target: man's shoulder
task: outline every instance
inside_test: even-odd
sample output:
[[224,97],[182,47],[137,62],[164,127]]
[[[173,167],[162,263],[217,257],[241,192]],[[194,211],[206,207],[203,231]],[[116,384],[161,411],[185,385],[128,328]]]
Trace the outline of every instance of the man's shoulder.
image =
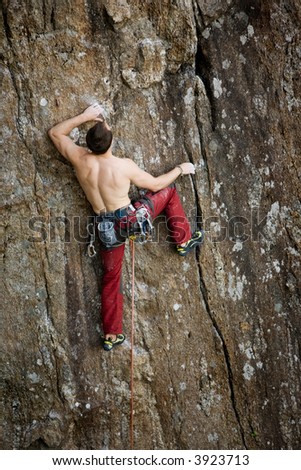
[[90,151],[83,147],[81,147],[81,151],[78,152],[78,158],[77,158],[72,162],[75,167],[79,168],[83,168],[95,165],[96,160],[97,156],[90,152]]
[[133,165],[133,161],[129,158],[123,157],[118,157],[114,155],[112,155],[112,156],[116,163],[122,167],[131,167],[129,166]]
[[121,160],[125,166],[132,167],[134,165],[135,165],[132,159],[125,157],[121,158],[118,159]]
[[82,147],[80,147],[80,151],[78,153],[81,159],[83,160],[87,159],[91,156],[94,155],[90,153],[86,148]]

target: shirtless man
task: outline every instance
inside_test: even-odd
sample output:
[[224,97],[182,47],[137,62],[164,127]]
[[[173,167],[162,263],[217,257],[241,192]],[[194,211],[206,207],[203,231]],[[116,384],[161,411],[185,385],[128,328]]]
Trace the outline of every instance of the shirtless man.
[[[192,236],[190,228],[175,187],[172,183],[181,175],[195,174],[195,169],[193,164],[186,162],[180,164],[167,173],[155,177],[140,169],[131,159],[115,157],[112,153],[112,131],[102,116],[103,110],[99,104],[95,103],[87,108],[84,112],[56,125],[49,130],[48,135],[58,150],[74,167],[79,182],[96,215],[100,218],[110,216],[126,216],[129,207],[134,210],[128,195],[131,184],[150,191],[145,196],[149,203],[146,207],[153,219],[164,210],[168,218],[167,222],[179,254],[183,256],[203,241],[203,231],[196,231]],[[102,315],[104,335],[103,348],[110,351],[114,346],[123,342],[125,337],[122,333],[122,316],[123,298],[120,288],[122,264],[125,242],[110,248],[104,246],[101,250],[102,261],[104,270],[102,284]],[[68,135],[74,128],[90,121],[97,122],[88,132],[86,138],[88,149],[75,144]]]

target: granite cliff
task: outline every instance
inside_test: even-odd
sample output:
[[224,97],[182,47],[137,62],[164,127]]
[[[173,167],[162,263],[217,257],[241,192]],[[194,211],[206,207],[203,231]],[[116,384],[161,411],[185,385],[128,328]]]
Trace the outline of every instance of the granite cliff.
[[[3,245],[4,282],[3,319],[4,434],[1,439],[3,449],[129,449],[130,342],[108,354],[100,348],[99,292],[101,287],[101,266],[98,258],[90,259],[86,253],[86,226],[92,213],[70,165],[54,150],[46,131],[57,122],[80,112],[96,99],[104,105],[115,134],[114,151],[117,156],[129,156],[155,176],[186,160],[196,164],[196,176],[179,179],[177,185],[185,208],[193,226],[203,226],[207,237],[202,249],[182,260],[168,242],[163,218],[157,221],[156,240],[146,246],[136,246],[135,449],[297,449],[301,445],[300,338],[300,91],[300,34],[301,8],[299,0],[73,0],[3,0],[2,5],[1,51],[2,145],[4,150]],[[131,273],[129,249],[124,264],[124,289],[126,296],[124,331],[130,336]],[[74,139],[84,142],[85,128],[74,130]]]

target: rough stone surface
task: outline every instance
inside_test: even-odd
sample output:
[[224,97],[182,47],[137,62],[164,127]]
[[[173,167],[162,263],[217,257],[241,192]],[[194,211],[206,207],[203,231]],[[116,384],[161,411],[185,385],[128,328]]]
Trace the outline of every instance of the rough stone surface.
[[[169,244],[163,218],[157,221],[156,242],[136,248],[135,379],[135,449],[300,449],[300,311],[300,103],[300,33],[301,9],[299,0],[174,0],[135,0],[75,1],[4,0],[2,4],[1,51],[2,146],[4,151],[3,242],[4,276],[3,322],[4,431],[1,447],[8,449],[129,449],[130,343],[109,354],[100,349],[99,298],[101,267],[98,259],[90,260],[86,254],[86,225],[92,212],[69,164],[60,157],[47,137],[47,130],[56,122],[75,114],[96,100],[104,104],[115,133],[115,155],[130,157],[155,176],[183,161],[191,161],[197,166],[196,176],[179,180],[178,189],[193,226],[198,222],[206,229],[206,242],[201,251],[184,259],[178,258]],[[125,310],[124,331],[130,337],[130,254],[128,249],[124,265]],[[73,138],[84,142],[85,127],[74,131]]]

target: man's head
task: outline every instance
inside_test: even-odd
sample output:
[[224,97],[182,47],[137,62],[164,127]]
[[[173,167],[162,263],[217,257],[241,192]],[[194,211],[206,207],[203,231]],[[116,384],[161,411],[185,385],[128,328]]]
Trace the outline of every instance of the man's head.
[[104,120],[103,122],[97,122],[93,127],[88,130],[86,137],[86,142],[88,147],[93,153],[98,154],[105,154],[110,147],[112,143],[113,135],[110,129]]

